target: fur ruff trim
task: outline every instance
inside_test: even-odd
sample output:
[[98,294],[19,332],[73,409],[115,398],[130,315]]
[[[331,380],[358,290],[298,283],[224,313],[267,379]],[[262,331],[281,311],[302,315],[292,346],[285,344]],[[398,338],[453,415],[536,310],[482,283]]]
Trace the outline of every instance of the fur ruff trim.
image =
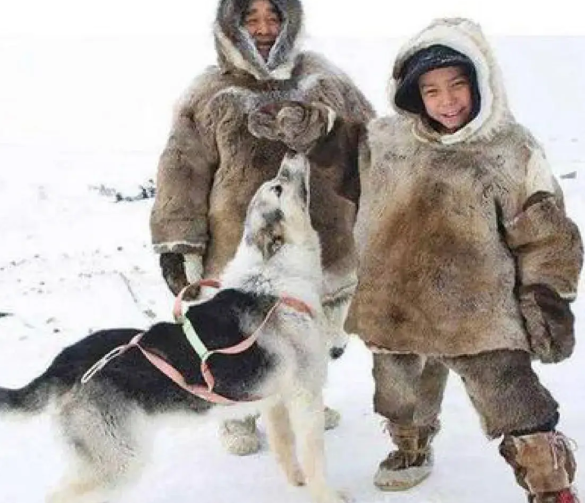
[[[494,54],[479,25],[469,20],[460,18],[434,20],[432,24],[404,45],[399,52],[388,87],[388,93],[391,105],[398,113],[408,116],[413,122],[413,132],[420,140],[428,142],[439,142],[445,145],[489,139],[514,119],[508,107],[502,74]],[[396,107],[394,100],[398,76],[403,65],[415,52],[436,44],[445,45],[466,55],[473,63],[476,69],[478,86],[481,98],[481,107],[477,116],[468,124],[453,134],[441,135],[427,126],[418,114],[412,114]]]
[[299,53],[304,28],[302,6],[298,0],[271,0],[279,10],[283,19],[280,33],[271,50],[267,62],[260,54],[255,46],[254,41],[245,28],[240,25],[249,2],[240,0],[222,0],[218,8],[217,17],[214,26],[214,33],[220,64],[225,69],[231,66],[250,74],[259,80],[285,80],[290,79]]

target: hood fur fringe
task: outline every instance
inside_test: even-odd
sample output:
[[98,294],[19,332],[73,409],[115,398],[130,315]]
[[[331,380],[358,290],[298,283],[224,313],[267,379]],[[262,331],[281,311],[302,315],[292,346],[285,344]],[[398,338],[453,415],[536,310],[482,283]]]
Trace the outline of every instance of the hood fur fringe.
[[299,0],[270,0],[282,14],[282,24],[281,31],[270,53],[268,61],[265,61],[256,48],[252,38],[241,24],[250,0],[221,0],[218,9],[214,29],[215,42],[220,66],[225,70],[235,68],[250,74],[259,80],[286,80],[290,78],[298,55],[303,31],[303,13],[302,6]]
[[[413,122],[413,132],[420,140],[430,142],[439,142],[445,145],[450,145],[463,142],[471,142],[487,140],[491,138],[514,120],[509,108],[502,75],[494,53],[478,24],[463,18],[443,18],[438,19],[406,43],[399,51],[388,87],[388,93],[391,106],[400,114],[409,117]],[[415,52],[436,44],[445,45],[462,53],[471,59],[476,69],[478,85],[481,98],[481,107],[477,116],[468,124],[453,134],[441,135],[429,127],[418,115],[410,113],[396,107],[394,99],[400,73],[403,65]]]

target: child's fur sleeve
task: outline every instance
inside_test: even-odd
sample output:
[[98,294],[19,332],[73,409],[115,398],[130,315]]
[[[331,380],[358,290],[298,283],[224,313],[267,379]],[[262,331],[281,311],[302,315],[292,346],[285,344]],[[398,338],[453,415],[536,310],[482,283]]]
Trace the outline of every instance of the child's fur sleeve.
[[554,290],[563,298],[570,301],[575,300],[580,272],[583,264],[583,246],[578,227],[566,214],[561,189],[551,173],[546,160],[540,151],[534,151],[527,167],[526,188],[521,211],[510,222],[505,222],[506,242],[517,258],[517,265],[520,285],[545,284]]
[[506,242],[517,259],[518,289],[519,303],[533,352],[544,363],[558,362],[570,356],[574,347],[574,319],[568,303],[576,298],[579,277],[583,262],[583,246],[578,227],[565,213],[561,189],[552,174],[541,151],[534,150],[528,163],[524,199],[521,210],[512,220],[504,223]]

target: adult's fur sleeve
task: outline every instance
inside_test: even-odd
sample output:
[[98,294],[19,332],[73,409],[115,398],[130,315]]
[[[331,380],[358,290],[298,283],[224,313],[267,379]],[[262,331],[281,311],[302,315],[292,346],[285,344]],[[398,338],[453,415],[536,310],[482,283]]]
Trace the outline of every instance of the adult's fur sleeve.
[[150,221],[152,240],[156,252],[198,253],[203,255],[208,239],[208,201],[213,179],[219,160],[215,144],[214,129],[201,98],[196,88],[178,107],[167,143],[159,161],[156,186],[157,190]]

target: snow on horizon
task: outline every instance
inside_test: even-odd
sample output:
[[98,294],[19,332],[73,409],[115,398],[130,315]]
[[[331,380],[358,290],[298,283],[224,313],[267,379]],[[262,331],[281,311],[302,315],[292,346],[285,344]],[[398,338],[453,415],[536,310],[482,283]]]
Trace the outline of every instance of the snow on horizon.
[[[150,249],[148,219],[152,201],[116,202],[108,187],[133,196],[156,172],[156,164],[167,137],[173,104],[191,79],[214,60],[213,45],[171,37],[165,40],[138,36],[84,39],[0,39],[0,64],[4,70],[0,91],[0,313],[12,313],[0,319],[0,386],[20,386],[42,371],[60,349],[96,329],[121,326],[146,327],[155,320],[170,320],[172,299],[160,275],[157,258]],[[435,442],[436,465],[432,476],[420,486],[406,493],[381,493],[371,484],[374,471],[391,446],[371,405],[373,389],[369,354],[358,340],[352,340],[345,356],[331,366],[326,402],[343,413],[340,428],[325,434],[331,484],[348,491],[357,502],[440,503],[511,503],[525,501],[509,467],[497,453],[498,442],[488,442],[481,433],[479,422],[455,374],[450,379],[442,413],[443,428]],[[565,192],[568,213],[585,232],[585,101],[581,97],[585,84],[585,37],[509,37],[496,39],[494,45],[505,75],[511,107],[519,120],[529,127],[542,143]],[[231,457],[222,450],[213,423],[201,425],[177,417],[162,425],[155,443],[155,456],[139,483],[115,503],[200,501],[213,503],[226,501],[295,503],[309,500],[306,489],[288,487],[266,447],[260,454],[245,458]],[[39,503],[60,474],[64,459],[46,414],[20,422],[0,417],[0,503]],[[585,360],[585,294],[582,277],[577,302],[572,306],[577,318],[577,348],[573,358],[557,366],[536,365],[542,380],[561,404],[561,430],[577,442],[577,485],[585,492],[585,387],[583,383]],[[356,80],[381,114],[387,113],[385,90],[392,59],[398,47],[397,39],[355,40],[349,39],[309,39],[309,46],[322,51]]]

